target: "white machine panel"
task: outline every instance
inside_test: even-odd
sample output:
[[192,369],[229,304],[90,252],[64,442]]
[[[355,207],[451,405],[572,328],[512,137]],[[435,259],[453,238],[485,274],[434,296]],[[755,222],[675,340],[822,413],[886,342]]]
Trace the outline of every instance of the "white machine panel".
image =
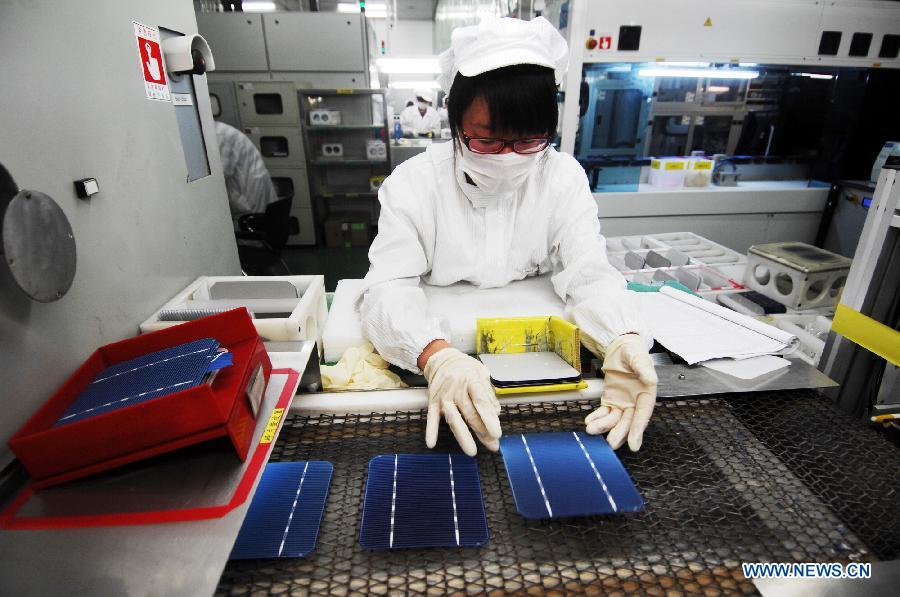
[[265,165],[269,168],[295,168],[305,167],[305,157],[299,127],[271,127],[245,126],[243,130],[262,154]]
[[327,89],[333,88],[340,89],[368,89],[366,72],[320,72],[280,71],[271,73],[272,80],[281,81],[293,81],[296,87],[300,89],[304,88]]
[[346,15],[338,13],[303,12],[264,14],[265,32],[271,71],[342,71],[363,72],[367,71],[363,30],[363,17],[355,14]]
[[[853,0],[825,3],[812,0],[734,0],[727,2],[708,0],[685,0],[675,3],[658,0],[633,0],[629,2],[616,2],[609,0],[591,0],[586,7],[587,17],[583,23],[569,23],[572,47],[583,48],[589,32],[595,30],[595,38],[612,37],[610,49],[583,50],[583,62],[630,62],[677,61],[752,62],[774,64],[852,65],[870,68],[876,62],[885,67],[900,68],[900,58],[877,58],[884,33],[897,33],[900,20],[900,9],[895,3]],[[834,56],[818,56],[821,31],[839,31],[843,33],[839,52]],[[873,33],[873,38],[868,56],[852,57],[848,55],[850,40],[855,32]],[[621,26],[641,26],[639,49],[628,51],[619,49]]]
[[300,117],[296,89],[293,83],[279,82],[243,82],[235,84],[239,111],[241,121],[244,126],[264,125],[269,126],[299,125]]
[[268,67],[261,15],[250,13],[196,13],[198,31],[206,39],[215,58],[217,71],[266,71]]

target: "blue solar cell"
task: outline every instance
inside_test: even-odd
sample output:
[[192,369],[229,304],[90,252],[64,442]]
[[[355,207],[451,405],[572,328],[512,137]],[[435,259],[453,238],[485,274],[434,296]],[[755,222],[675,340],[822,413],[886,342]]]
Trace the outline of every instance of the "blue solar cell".
[[274,462],[267,465],[231,553],[230,559],[301,558],[312,552],[315,548],[333,470],[332,463],[321,461],[300,461],[296,462]]
[[219,342],[212,338],[205,338],[152,353],[113,365],[98,373],[55,424],[57,426],[88,418],[193,387],[202,383],[210,367],[210,363],[217,354]]
[[477,463],[473,458],[459,454],[402,454],[376,456],[370,461],[359,538],[360,545],[368,549],[425,548],[432,547],[477,547],[485,544],[489,537]]
[[527,519],[539,519],[641,511],[643,507],[643,500],[625,469],[603,437],[579,432],[555,432],[535,434],[518,434],[501,438],[501,450],[518,512]]

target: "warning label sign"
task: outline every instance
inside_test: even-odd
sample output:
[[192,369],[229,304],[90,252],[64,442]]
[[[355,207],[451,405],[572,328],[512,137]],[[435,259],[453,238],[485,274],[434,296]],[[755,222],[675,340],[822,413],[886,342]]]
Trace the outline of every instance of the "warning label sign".
[[137,44],[143,79],[147,98],[153,100],[171,101],[170,94],[166,79],[164,63],[160,43],[160,35],[158,29],[133,21],[134,31]]

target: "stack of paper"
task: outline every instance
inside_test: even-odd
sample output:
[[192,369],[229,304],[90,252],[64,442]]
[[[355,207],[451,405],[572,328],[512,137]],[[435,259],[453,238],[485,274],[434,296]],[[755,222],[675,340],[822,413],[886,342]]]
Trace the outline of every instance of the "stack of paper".
[[668,287],[662,287],[659,292],[635,293],[641,304],[644,317],[657,341],[690,364],[720,358],[744,359],[761,355],[784,354],[796,348],[798,341],[796,336],[688,293]]

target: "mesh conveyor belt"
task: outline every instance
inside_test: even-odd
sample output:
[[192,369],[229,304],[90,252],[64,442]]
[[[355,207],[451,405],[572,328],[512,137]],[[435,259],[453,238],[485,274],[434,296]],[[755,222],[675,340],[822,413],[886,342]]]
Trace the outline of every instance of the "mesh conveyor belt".
[[[636,515],[550,521],[527,521],[517,514],[500,455],[479,453],[478,460],[492,540],[482,549],[369,552],[358,546],[357,539],[367,463],[375,453],[424,452],[424,413],[359,416],[293,417],[286,422],[274,450],[273,460],[325,459],[335,464],[334,476],[316,551],[309,559],[231,562],[224,572],[218,594],[258,594],[445,593],[528,592],[533,594],[624,592],[663,595],[670,591],[721,593],[755,593],[755,587],[741,575],[740,563],[763,561],[870,561],[897,557],[900,551],[897,513],[900,509],[900,451],[863,425],[836,412],[826,400],[810,390],[660,403],[640,453],[619,452],[646,501],[646,511]],[[544,404],[506,407],[501,419],[505,433],[580,429],[590,404]],[[456,449],[444,428],[437,450]]]

